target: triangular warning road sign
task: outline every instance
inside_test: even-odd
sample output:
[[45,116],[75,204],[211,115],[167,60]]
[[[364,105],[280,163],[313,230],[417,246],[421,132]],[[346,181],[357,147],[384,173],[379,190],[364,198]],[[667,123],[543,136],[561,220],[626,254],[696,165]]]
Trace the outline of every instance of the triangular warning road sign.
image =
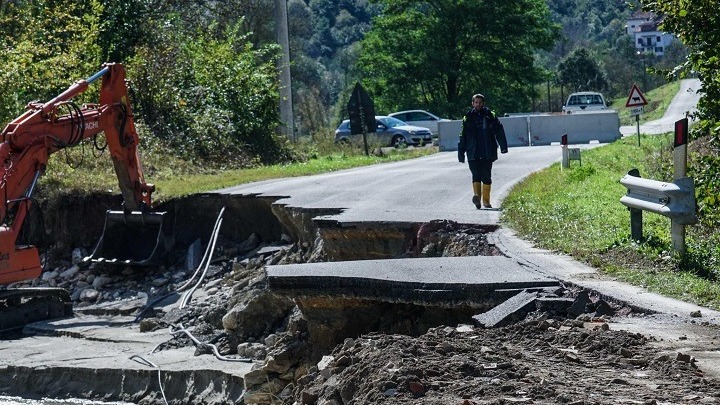
[[644,96],[636,84],[633,84],[631,91],[626,103],[626,107],[630,108],[631,107],[635,107],[644,106],[648,104],[648,103]]

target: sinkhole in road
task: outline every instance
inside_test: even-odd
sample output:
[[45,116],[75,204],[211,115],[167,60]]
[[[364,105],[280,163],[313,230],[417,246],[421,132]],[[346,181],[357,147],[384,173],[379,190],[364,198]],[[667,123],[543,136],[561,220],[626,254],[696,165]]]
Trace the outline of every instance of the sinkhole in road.
[[[359,261],[375,261],[391,268],[396,260],[448,257],[487,256],[504,256],[493,242],[493,233],[498,229],[497,225],[463,224],[446,220],[438,220],[422,223],[396,222],[344,222],[340,220],[343,209],[303,208],[293,206],[276,197],[220,195],[205,195],[186,198],[163,208],[189,220],[194,231],[201,224],[210,224],[221,207],[226,207],[218,252],[232,263],[234,282],[242,282],[247,269],[259,263],[265,267],[301,264],[312,268],[313,263],[327,263],[337,268]],[[352,276],[361,282],[344,291],[332,291],[317,281],[317,287],[298,291],[274,289],[271,281],[262,284],[269,294],[243,292],[249,295],[258,294],[254,301],[264,304],[252,305],[252,298],[233,297],[229,303],[242,303],[228,309],[224,326],[237,332],[235,341],[260,340],[275,327],[290,323],[277,308],[289,308],[287,301],[291,301],[306,324],[302,329],[307,332],[310,350],[307,357],[315,360],[345,338],[372,332],[418,335],[424,333],[429,327],[470,322],[472,316],[493,307],[511,296],[512,291],[488,291],[478,299],[478,293],[471,300],[461,292],[414,286],[400,282],[384,289],[382,295],[374,294],[376,287],[362,282],[366,279],[361,273]],[[186,237],[186,223],[176,225],[176,236],[187,243],[193,239]],[[249,322],[261,323],[264,327],[248,326]]]
[[[346,339],[372,333],[419,335],[436,326],[468,323],[474,315],[489,309],[506,299],[512,292],[492,293],[480,300],[468,300],[444,291],[393,286],[380,296],[362,293],[367,286],[358,285],[352,294],[322,290],[298,294],[274,291],[267,278],[266,268],[287,265],[338,264],[359,261],[399,262],[404,260],[475,256],[504,257],[492,239],[497,226],[481,226],[440,220],[423,223],[391,222],[368,222],[348,223],[337,220],[344,210],[336,208],[304,208],[292,206],[282,197],[250,195],[244,196],[209,193],[185,197],[160,204],[157,208],[171,216],[177,257],[182,258],[193,244],[207,246],[217,214],[225,207],[222,226],[208,275],[197,298],[183,309],[164,307],[146,311],[140,322],[140,332],[163,329],[177,323],[193,330],[200,341],[216,343],[223,355],[249,357],[265,363],[243,379],[247,392],[266,392],[268,381],[280,387],[290,383]],[[108,315],[126,315],[132,303],[119,303],[126,296],[137,297],[139,292],[146,294],[147,302],[170,292],[186,280],[175,275],[191,273],[180,264],[161,268],[119,268],[104,264],[81,268],[73,279],[63,280],[61,276],[49,280],[61,281],[73,296],[86,297],[80,291],[88,288],[90,277],[106,281],[93,302],[77,298],[74,308],[77,314]],[[85,246],[90,249],[101,233],[103,212],[118,206],[118,197],[94,196],[89,200],[80,196],[71,196],[53,200],[44,208],[46,233],[53,247],[49,252],[66,261],[74,247]],[[180,335],[168,339],[158,350],[194,345],[186,336]],[[205,354],[204,349],[198,346],[198,354]],[[102,387],[95,387],[98,393],[104,392]],[[157,286],[163,278],[168,283]],[[66,270],[59,267],[56,274]]]
[[[393,222],[343,222],[336,219],[344,210],[339,208],[307,208],[292,206],[284,196],[238,195],[210,193],[178,198],[161,204],[156,209],[170,215],[176,247],[176,257],[183,257],[193,244],[207,247],[217,215],[224,206],[225,211],[215,253],[216,277],[225,277],[223,283],[234,295],[251,294],[243,285],[247,275],[260,276],[266,266],[316,262],[339,263],[354,261],[444,257],[503,256],[491,238],[497,225],[462,224],[445,220],[438,220],[425,223]],[[324,322],[338,328],[338,332],[323,334],[338,339],[360,333],[386,330],[414,334],[423,333],[429,326],[466,321],[473,315],[506,299],[505,295],[490,294],[481,302],[469,302],[461,300],[430,300],[420,297],[412,298],[398,286],[397,296],[371,297],[326,294],[308,297],[277,294],[269,288],[269,296],[295,302],[308,320],[322,323],[322,319],[366,319],[361,322],[350,322],[343,328],[338,322]],[[69,255],[70,247],[89,243],[98,238],[102,231],[102,213],[118,204],[118,197],[94,196],[83,199],[79,195],[56,199],[46,210],[46,225],[52,228],[49,234],[55,236],[56,253]],[[270,333],[273,327],[288,322],[277,318],[286,314],[275,313],[265,315],[258,313],[254,318],[265,327],[237,327],[236,340],[263,339],[262,333]],[[205,318],[212,321],[213,327],[222,328],[221,318],[224,311],[232,311],[235,303],[246,303],[253,299],[234,296],[227,299],[222,310],[216,309]],[[106,276],[118,278],[118,285],[122,282],[120,272],[111,268]],[[271,303],[260,307],[286,307],[285,304]],[[153,288],[155,295],[164,294],[166,289]],[[259,285],[268,290],[268,282]]]

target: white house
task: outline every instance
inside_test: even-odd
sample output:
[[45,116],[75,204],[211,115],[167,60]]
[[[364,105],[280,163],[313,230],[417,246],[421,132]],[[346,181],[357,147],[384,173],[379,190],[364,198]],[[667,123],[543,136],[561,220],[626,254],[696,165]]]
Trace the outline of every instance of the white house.
[[665,48],[670,44],[675,37],[672,33],[663,32],[658,30],[658,25],[662,22],[662,18],[650,12],[634,12],[627,21],[626,30],[627,34],[634,38],[634,43],[638,52],[645,53],[652,53],[658,56],[664,55]]

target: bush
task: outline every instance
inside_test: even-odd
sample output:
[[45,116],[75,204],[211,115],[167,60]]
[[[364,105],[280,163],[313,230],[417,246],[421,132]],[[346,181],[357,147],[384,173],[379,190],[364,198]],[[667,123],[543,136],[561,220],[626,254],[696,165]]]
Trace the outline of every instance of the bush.
[[166,145],[177,155],[193,162],[225,168],[247,167],[258,163],[269,164],[291,160],[291,152],[286,140],[275,133],[278,123],[278,93],[274,61],[277,47],[254,49],[245,35],[240,34],[236,26],[219,40],[201,31],[190,36],[180,30],[166,29],[156,38],[159,43],[140,48],[130,62],[130,74],[134,82],[134,94],[139,117],[146,122],[158,144]]

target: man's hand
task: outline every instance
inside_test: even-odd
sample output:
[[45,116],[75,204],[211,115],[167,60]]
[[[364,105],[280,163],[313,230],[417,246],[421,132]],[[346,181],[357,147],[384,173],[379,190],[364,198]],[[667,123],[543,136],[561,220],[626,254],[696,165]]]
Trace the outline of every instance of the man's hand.
[[462,151],[458,150],[458,161],[461,163],[465,163],[465,153]]

